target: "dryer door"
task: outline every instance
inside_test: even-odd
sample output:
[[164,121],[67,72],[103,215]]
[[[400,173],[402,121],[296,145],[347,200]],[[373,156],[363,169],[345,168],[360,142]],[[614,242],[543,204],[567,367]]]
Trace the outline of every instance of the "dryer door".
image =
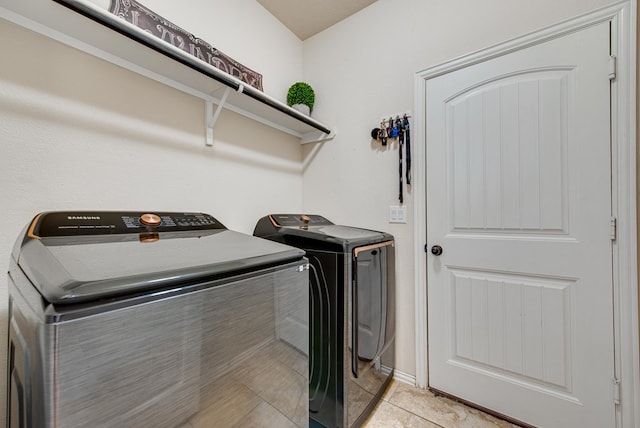
[[354,303],[353,312],[353,326],[358,326],[353,330],[354,351],[352,355],[354,376],[358,377],[360,372],[380,355],[385,346],[393,336],[395,327],[395,311],[393,295],[394,289],[394,253],[393,240],[377,244],[356,248],[354,252],[354,266],[353,299]]

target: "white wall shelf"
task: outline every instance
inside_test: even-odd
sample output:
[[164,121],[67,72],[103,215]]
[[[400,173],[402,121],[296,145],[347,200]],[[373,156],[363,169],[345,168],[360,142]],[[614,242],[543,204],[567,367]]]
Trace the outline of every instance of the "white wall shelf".
[[106,10],[87,0],[0,0],[0,18],[24,27],[58,41],[204,100],[206,113],[205,124],[206,145],[212,145],[214,127],[222,107],[299,138],[302,144],[330,140],[336,135],[326,125],[293,109],[284,103],[268,95],[199,59],[113,15]]

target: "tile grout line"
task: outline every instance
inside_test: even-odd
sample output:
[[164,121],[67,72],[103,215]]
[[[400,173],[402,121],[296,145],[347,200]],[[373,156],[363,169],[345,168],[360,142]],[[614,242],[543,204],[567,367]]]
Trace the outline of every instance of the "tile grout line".
[[442,428],[447,428],[438,423],[428,419],[411,411],[393,403],[389,402],[386,403],[392,406],[393,406],[402,411],[410,414],[418,418],[436,426]]
[[398,386],[395,382],[394,380],[394,385],[389,387],[388,392],[389,392],[388,397],[386,393],[383,397],[383,401],[392,406],[396,407],[396,408],[415,416],[436,426],[442,428],[447,428],[438,423],[428,419],[422,416],[417,414],[412,411],[391,402],[391,398],[395,395],[398,390]]

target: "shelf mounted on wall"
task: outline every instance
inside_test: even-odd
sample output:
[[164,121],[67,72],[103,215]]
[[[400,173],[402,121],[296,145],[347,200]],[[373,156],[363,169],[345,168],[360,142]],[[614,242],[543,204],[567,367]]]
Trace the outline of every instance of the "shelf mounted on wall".
[[199,59],[115,16],[90,0],[0,0],[0,18],[31,30],[154,80],[204,100],[207,113],[205,121],[205,141],[208,146],[213,143],[213,131],[222,108],[229,110],[299,138],[301,144],[324,141],[334,138],[335,134],[328,126],[295,110],[278,100]]
[[257,90],[250,86],[240,84],[238,88],[226,87],[218,88],[216,92],[203,97],[205,101],[205,118],[207,141],[207,145],[210,146],[209,141],[209,135],[213,135],[213,130],[217,122],[219,114],[223,108],[232,111],[300,139],[300,144],[316,143],[333,139],[336,134],[335,129],[330,129],[322,123]]

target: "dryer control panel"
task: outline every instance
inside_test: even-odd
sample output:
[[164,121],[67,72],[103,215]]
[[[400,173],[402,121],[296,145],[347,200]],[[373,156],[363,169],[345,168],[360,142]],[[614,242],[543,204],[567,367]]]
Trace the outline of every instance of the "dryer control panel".
[[110,211],[106,212],[90,211],[45,212],[38,215],[29,226],[28,236],[33,238],[98,235],[125,234],[151,232],[157,233],[164,232],[191,231],[221,229],[227,228],[209,214],[201,213],[157,212],[138,212]]
[[289,227],[312,226],[322,226],[333,225],[333,223],[320,215],[294,214],[270,214],[269,218],[275,227]]

